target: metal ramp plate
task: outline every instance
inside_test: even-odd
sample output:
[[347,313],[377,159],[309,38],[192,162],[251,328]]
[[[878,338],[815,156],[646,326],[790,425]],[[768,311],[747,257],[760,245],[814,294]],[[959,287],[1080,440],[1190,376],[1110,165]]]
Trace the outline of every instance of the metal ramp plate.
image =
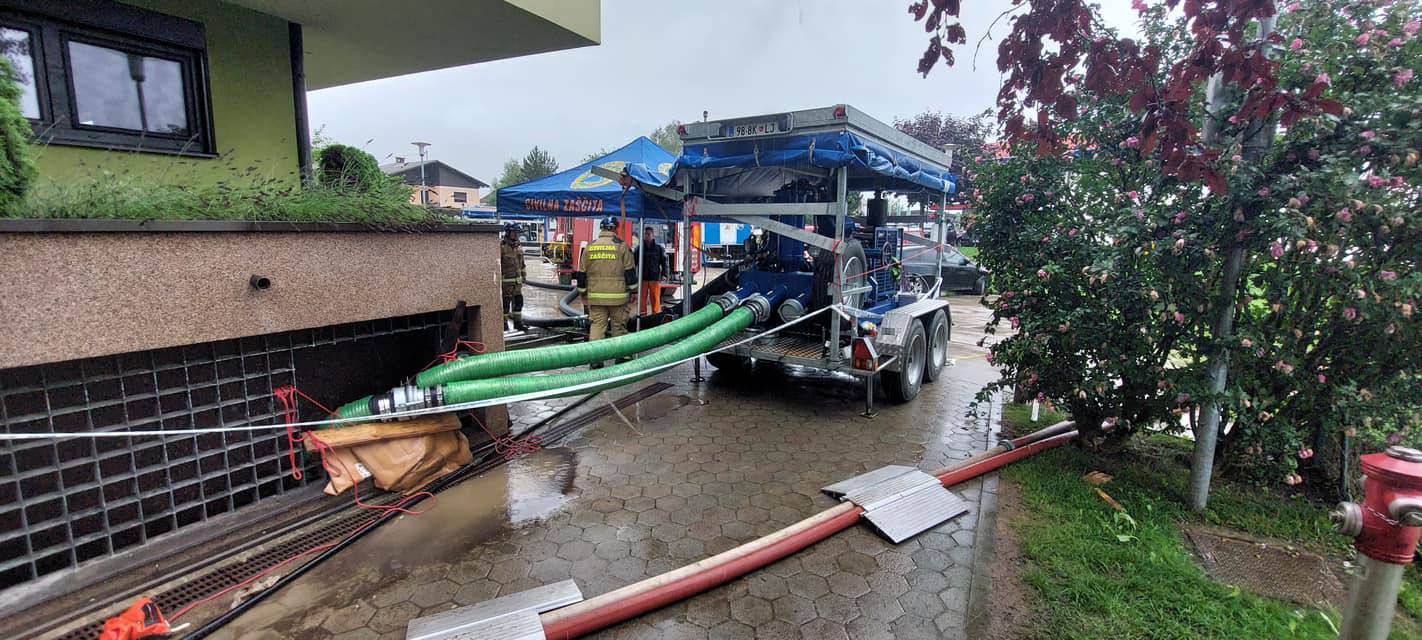
[[940,485],[936,488],[925,487],[879,508],[866,512],[865,517],[884,537],[897,544],[933,527],[965,514],[969,511],[968,502]]
[[914,470],[910,467],[898,465],[889,465],[822,488],[823,492],[837,498],[870,485],[899,476]]
[[911,467],[896,465],[889,465],[822,488],[825,493],[850,502],[864,509],[864,517],[882,535],[896,544],[942,523],[967,513],[970,507],[966,501],[942,486],[937,478]]
[[566,580],[472,605],[411,620],[407,626],[406,640],[459,640],[479,638],[506,640],[542,640],[544,636],[538,614],[582,601],[583,596],[573,580]]

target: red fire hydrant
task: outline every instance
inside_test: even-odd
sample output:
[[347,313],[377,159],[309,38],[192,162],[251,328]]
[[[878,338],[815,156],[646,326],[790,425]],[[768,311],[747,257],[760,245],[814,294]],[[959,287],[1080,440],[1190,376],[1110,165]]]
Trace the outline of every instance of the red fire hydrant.
[[1360,553],[1359,561],[1360,571],[1352,587],[1340,634],[1341,640],[1384,640],[1389,633],[1404,569],[1413,561],[1422,531],[1422,451],[1394,445],[1385,452],[1362,456],[1362,470],[1365,477],[1363,505],[1344,501],[1332,515],[1339,533],[1355,537],[1355,547]]

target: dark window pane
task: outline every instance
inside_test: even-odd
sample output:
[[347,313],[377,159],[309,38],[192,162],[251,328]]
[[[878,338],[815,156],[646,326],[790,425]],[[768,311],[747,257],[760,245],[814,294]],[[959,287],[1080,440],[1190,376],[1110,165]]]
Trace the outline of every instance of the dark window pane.
[[189,129],[181,63],[176,61],[140,55],[80,42],[70,42],[68,46],[73,77],[72,81],[80,124],[111,127],[159,133],[186,134]]
[[17,83],[20,89],[20,106],[22,114],[27,118],[38,119],[40,115],[35,68],[32,50],[31,34],[23,30],[0,27],[0,51],[8,58],[15,70]]
[[467,202],[467,193],[460,191],[456,191],[452,193],[452,198],[454,202],[462,203]]

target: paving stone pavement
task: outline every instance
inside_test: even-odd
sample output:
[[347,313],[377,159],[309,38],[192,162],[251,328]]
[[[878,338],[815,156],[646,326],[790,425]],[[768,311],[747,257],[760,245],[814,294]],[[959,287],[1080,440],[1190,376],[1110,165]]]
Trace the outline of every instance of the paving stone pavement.
[[[496,514],[504,524],[446,555],[425,548],[425,561],[382,570],[371,589],[342,591],[328,583],[296,583],[222,631],[217,637],[403,638],[407,620],[570,578],[590,597],[707,557],[782,528],[835,504],[819,487],[888,464],[911,464],[929,471],[987,448],[996,416],[966,417],[967,407],[982,383],[985,365],[957,344],[954,355],[967,358],[906,406],[879,404],[880,415],[872,421],[858,416],[863,393],[852,379],[767,366],[745,381],[717,374],[701,385],[691,385],[689,364],[656,377],[676,386],[622,413],[606,417],[561,445],[573,473],[559,504],[545,515],[515,525],[507,514]],[[896,546],[861,524],[771,566],[708,592],[596,634],[594,638],[808,638],[964,638],[979,509]],[[557,403],[529,404],[511,411],[515,424],[528,424],[551,413]],[[981,481],[954,488],[976,507],[985,495]],[[364,539],[343,553],[359,557]],[[378,566],[391,567],[390,559],[370,560]],[[402,520],[385,528],[412,525]]]

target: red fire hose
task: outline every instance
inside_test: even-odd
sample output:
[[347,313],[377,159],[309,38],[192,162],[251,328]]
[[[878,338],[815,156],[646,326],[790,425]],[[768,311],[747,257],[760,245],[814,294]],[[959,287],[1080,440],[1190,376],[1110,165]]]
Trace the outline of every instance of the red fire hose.
[[[550,639],[565,640],[582,636],[643,614],[723,584],[799,551],[855,524],[864,510],[846,501],[834,507],[766,536],[698,562],[541,615],[545,636]],[[948,487],[982,475],[1024,458],[1065,443],[1077,436],[1073,422],[1066,421],[1011,441],[1012,446],[998,446],[933,473]]]

